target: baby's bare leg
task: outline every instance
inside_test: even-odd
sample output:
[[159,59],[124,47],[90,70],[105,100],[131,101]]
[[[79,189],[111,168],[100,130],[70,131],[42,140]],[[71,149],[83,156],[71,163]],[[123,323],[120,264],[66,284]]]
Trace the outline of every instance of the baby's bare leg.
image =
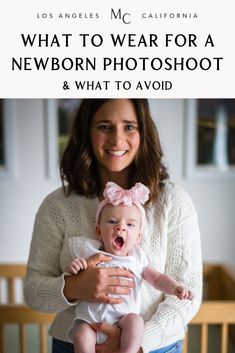
[[74,347],[75,353],[95,353],[96,337],[96,333],[88,323],[82,323],[74,327],[74,338],[73,336],[74,342]]
[[143,334],[144,327],[144,323],[142,317],[137,314],[131,313],[124,316],[120,319],[118,324],[121,329],[122,329],[121,338],[121,352],[124,353],[136,353],[139,349],[141,345]]

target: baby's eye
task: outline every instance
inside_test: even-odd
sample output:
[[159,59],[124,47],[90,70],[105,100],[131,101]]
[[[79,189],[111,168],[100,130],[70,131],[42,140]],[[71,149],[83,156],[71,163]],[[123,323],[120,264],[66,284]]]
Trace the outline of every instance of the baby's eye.
[[113,224],[117,223],[116,222],[114,219],[110,219],[109,221],[108,219],[108,223]]
[[130,227],[134,227],[136,226],[132,223],[127,223],[127,226]]

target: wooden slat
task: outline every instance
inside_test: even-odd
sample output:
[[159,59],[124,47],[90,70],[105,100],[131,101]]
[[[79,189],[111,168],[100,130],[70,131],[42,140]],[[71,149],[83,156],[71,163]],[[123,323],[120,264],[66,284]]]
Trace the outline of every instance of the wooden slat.
[[196,315],[189,324],[199,324],[203,323],[214,324],[219,324],[226,323],[235,324],[235,301],[204,301],[201,306],[198,313]]
[[27,351],[26,342],[26,337],[25,328],[24,324],[19,324],[19,335],[20,349],[20,353],[25,353]]
[[8,286],[8,299],[10,304],[16,303],[14,302],[16,301],[15,294],[15,278],[8,278],[7,282]]
[[228,326],[227,324],[223,324],[222,327],[221,344],[221,353],[227,353],[228,347]]
[[204,323],[202,324],[201,341],[201,353],[207,353],[208,341],[208,325]]
[[4,325],[1,325],[0,323],[0,352],[2,353],[6,353],[5,343],[5,339],[3,338],[5,338],[4,333]]
[[11,278],[20,277],[24,277],[26,273],[26,265],[24,264],[0,264],[0,278]]
[[4,304],[0,304],[0,324],[5,324],[16,323],[23,324],[28,323],[47,324],[51,323],[55,316],[55,314],[49,313],[45,313],[37,311],[35,311],[23,304],[16,304],[12,305]]
[[40,339],[41,349],[41,353],[46,353],[47,351],[47,339],[46,326],[43,324],[41,324],[40,327]]

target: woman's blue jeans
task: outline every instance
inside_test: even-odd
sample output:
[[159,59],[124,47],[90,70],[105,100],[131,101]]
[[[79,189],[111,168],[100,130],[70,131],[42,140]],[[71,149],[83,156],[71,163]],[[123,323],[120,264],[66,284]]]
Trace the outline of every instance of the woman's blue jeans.
[[[53,338],[52,347],[52,353],[74,353],[74,349],[73,344],[66,342],[61,341]],[[151,353],[182,353],[182,341],[179,341],[175,343],[166,347],[155,350],[150,352]]]
[[175,343],[165,347],[149,352],[151,353],[182,353],[182,340],[180,340]]

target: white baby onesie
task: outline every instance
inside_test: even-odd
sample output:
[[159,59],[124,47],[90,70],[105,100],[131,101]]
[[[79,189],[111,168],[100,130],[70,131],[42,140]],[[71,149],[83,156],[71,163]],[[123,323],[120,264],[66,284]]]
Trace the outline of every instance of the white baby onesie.
[[[140,310],[140,304],[141,292],[140,287],[143,280],[142,275],[143,270],[148,264],[147,257],[139,246],[134,246],[129,256],[118,256],[99,250],[102,246],[101,242],[97,240],[94,240],[81,236],[70,238],[69,242],[69,246],[71,254],[74,257],[80,256],[86,259],[95,254],[100,253],[113,257],[110,262],[104,262],[99,264],[99,267],[116,267],[126,269],[132,272],[135,276],[134,278],[135,286],[131,291],[130,295],[121,295],[125,300],[120,304],[115,304],[97,303],[81,301],[76,305],[74,323],[75,324],[77,320],[89,323],[96,322],[105,322],[112,324],[118,322],[121,317],[129,313],[134,313],[139,314]],[[99,333],[97,337],[97,343],[101,343],[106,339],[105,335]],[[68,333],[71,340],[73,333],[72,327],[70,328]]]

